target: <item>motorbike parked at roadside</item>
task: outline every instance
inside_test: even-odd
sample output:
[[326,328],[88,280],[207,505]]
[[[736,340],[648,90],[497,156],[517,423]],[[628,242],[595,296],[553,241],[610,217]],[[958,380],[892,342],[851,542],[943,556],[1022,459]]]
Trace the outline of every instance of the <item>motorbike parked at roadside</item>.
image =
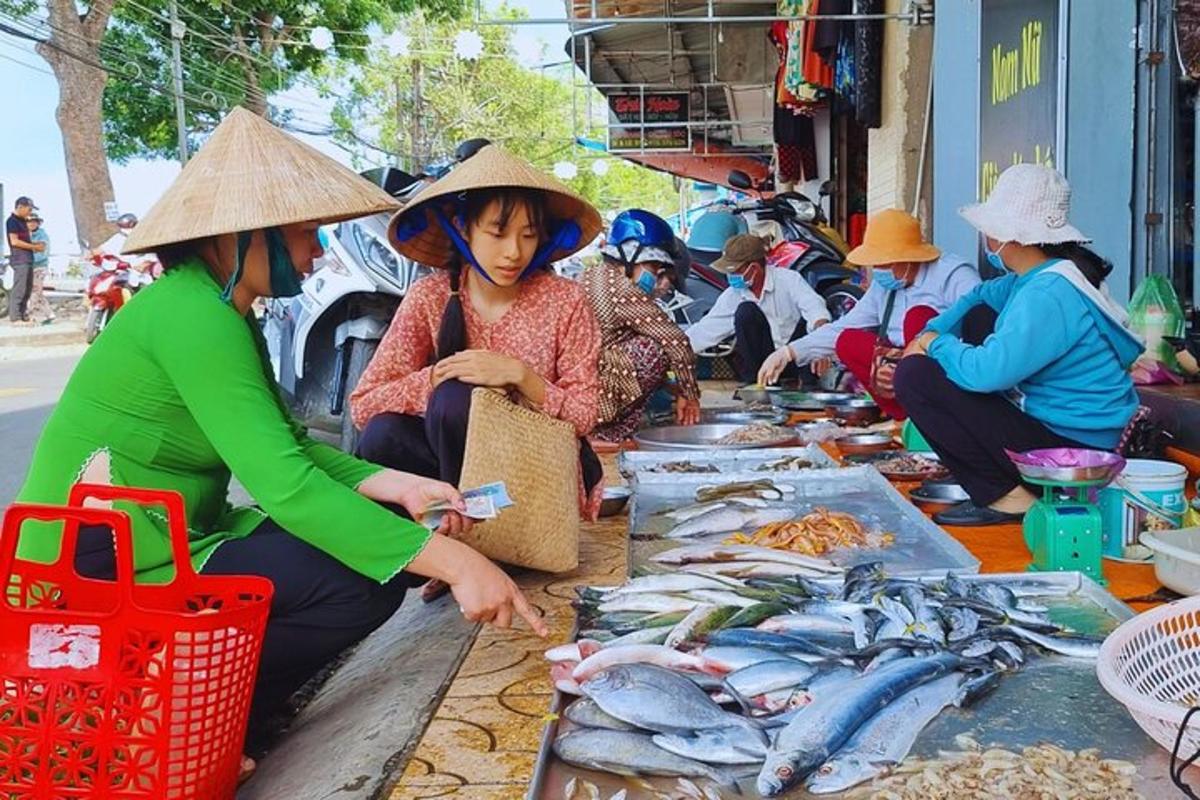
[[97,252],[90,261],[97,270],[89,280],[86,291],[85,300],[88,310],[85,326],[86,343],[91,344],[109,323],[114,315],[127,303],[138,290],[153,282],[162,272],[161,264],[153,259],[143,259],[136,265],[114,254]]
[[[714,204],[694,225],[687,246],[692,258],[685,294],[694,301],[688,308],[687,317],[694,322],[705,314],[728,285],[728,277],[710,266],[719,256],[727,239],[742,232],[773,233],[777,241],[768,253],[768,265],[798,271],[825,300],[832,318],[839,318],[852,309],[865,290],[859,285],[859,272],[845,264],[846,245],[836,230],[828,226],[821,204],[800,193],[790,192],[767,198],[762,196],[738,203],[722,202]],[[754,191],[750,178],[740,170],[729,174],[729,184],[743,191]]]

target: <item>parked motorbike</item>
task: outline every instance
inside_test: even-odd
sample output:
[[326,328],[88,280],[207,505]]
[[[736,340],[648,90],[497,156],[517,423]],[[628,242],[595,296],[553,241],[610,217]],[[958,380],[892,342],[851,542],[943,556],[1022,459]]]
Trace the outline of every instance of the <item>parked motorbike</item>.
[[[717,204],[696,222],[687,245],[693,259],[685,293],[695,301],[687,310],[691,322],[703,316],[728,285],[727,276],[709,266],[719,257],[725,241],[733,235],[774,227],[780,238],[768,254],[768,265],[799,271],[824,299],[834,320],[844,315],[857,303],[865,290],[858,284],[859,273],[845,264],[846,245],[836,230],[828,226],[821,204],[800,193],[785,193],[768,198],[760,197],[747,202]],[[750,178],[740,170],[729,175],[730,184],[745,191],[754,191]]]
[[161,264],[154,259],[144,259],[136,265],[118,256],[108,253],[96,253],[90,260],[98,270],[88,281],[85,301],[88,307],[88,313],[85,324],[85,337],[88,344],[92,343],[115,315],[132,297],[135,292],[154,281],[162,272]]
[[[315,263],[313,273],[304,280],[300,296],[268,300],[263,318],[263,330],[277,381],[284,390],[297,418],[312,428],[336,435],[343,450],[353,453],[359,437],[348,412],[348,399],[372,358],[404,295],[414,282],[432,271],[393,249],[387,237],[388,213],[342,222],[333,228],[324,255]],[[451,159],[430,164],[417,176],[395,168],[380,168],[360,173],[403,203],[411,199],[425,187],[482,147],[488,140],[474,139],[461,144]]]

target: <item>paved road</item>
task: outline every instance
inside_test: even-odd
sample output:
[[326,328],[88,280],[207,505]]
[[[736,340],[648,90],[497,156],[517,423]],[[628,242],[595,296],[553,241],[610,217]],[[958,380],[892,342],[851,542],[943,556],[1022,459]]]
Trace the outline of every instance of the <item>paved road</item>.
[[73,368],[78,359],[77,355],[40,360],[31,359],[0,362],[0,465],[0,509],[12,501],[23,482],[37,439]]

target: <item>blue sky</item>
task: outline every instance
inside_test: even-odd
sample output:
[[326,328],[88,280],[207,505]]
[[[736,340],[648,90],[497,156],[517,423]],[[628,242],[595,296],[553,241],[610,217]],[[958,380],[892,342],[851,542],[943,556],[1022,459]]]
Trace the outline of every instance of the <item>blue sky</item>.
[[[78,253],[61,137],[56,123],[57,85],[46,64],[32,49],[32,44],[0,33],[0,84],[4,109],[0,130],[0,179],[4,192],[4,215],[8,214],[17,195],[30,195],[39,206],[56,254]],[[180,170],[177,162],[139,160],[123,165],[111,164],[115,196],[121,210],[143,215]],[[520,27],[516,34],[519,53],[521,40],[540,40],[546,44],[546,60],[561,61],[568,31],[564,24]],[[563,0],[515,0],[509,4],[526,10],[531,18],[563,18],[565,14]],[[301,92],[272,99],[273,104],[285,106],[292,95],[306,109],[325,104],[310,92]],[[349,155],[332,144],[308,137],[302,137],[339,161],[348,163]],[[9,58],[25,62],[32,67],[18,65]]]

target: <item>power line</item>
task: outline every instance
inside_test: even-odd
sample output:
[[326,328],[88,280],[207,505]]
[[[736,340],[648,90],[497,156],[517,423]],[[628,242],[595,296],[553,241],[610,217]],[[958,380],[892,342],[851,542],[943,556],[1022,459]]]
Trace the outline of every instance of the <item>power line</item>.
[[[0,11],[0,18],[7,21],[0,21],[0,32],[25,40],[33,41],[74,60],[106,73],[116,71],[111,67],[75,52],[50,39],[40,38],[35,32],[19,26],[27,24],[22,20]],[[175,97],[175,92],[141,76],[125,73],[123,77],[141,84],[162,96]],[[208,108],[219,113],[219,109],[198,98],[188,97],[188,101],[204,108]]]

